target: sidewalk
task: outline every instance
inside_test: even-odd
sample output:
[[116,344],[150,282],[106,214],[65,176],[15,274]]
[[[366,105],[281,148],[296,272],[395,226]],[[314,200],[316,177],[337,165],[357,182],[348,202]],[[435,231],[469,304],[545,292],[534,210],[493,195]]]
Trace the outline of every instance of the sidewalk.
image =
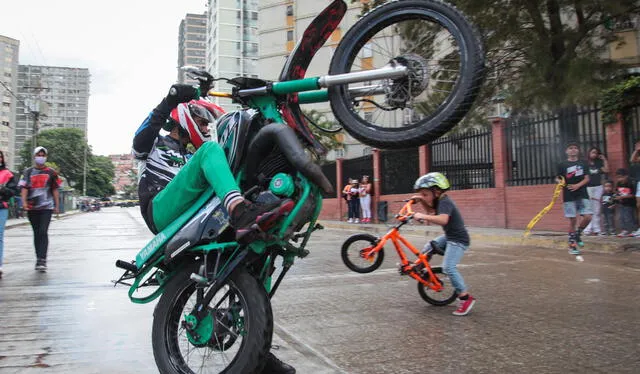
[[[491,244],[505,246],[529,246],[559,249],[567,249],[567,236],[566,232],[534,231],[527,239],[523,239],[524,230],[489,228],[467,227],[470,234],[472,243]],[[582,241],[586,244],[581,250],[588,252],[598,252],[611,253],[636,250],[640,250],[640,238],[620,238],[613,236],[584,236]],[[366,232],[378,235],[384,235],[395,221],[388,221],[389,225],[383,224],[357,224],[340,221],[321,220],[320,224],[327,228],[345,230],[356,232]],[[442,234],[442,227],[433,225],[409,224],[401,227],[401,232],[405,235],[433,238]]]
[[[26,211],[25,213],[25,217],[21,218],[12,218],[7,220],[5,227],[5,229],[9,229],[15,227],[26,225],[29,225],[29,221],[26,217]],[[79,210],[71,210],[61,214],[52,216],[52,222],[76,214],[83,213]]]

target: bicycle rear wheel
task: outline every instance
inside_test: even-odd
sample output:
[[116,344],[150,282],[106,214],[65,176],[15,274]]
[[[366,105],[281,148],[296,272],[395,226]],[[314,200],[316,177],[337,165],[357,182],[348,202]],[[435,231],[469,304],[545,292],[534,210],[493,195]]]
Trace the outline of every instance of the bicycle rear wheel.
[[377,69],[390,64],[407,66],[408,73],[407,77],[333,86],[328,89],[332,110],[337,119],[353,137],[366,144],[382,148],[403,148],[425,144],[443,135],[458,123],[468,112],[479,91],[484,75],[484,53],[479,34],[456,7],[438,1],[409,0],[391,2],[377,8],[365,15],[347,32],[335,51],[330,67],[330,75]]
[[441,267],[432,267],[431,269],[435,276],[437,276],[443,286],[442,290],[438,291],[435,291],[419,282],[418,285],[418,291],[421,297],[427,302],[435,306],[445,306],[451,304],[457,298],[458,294],[449,279],[448,275],[444,274]]

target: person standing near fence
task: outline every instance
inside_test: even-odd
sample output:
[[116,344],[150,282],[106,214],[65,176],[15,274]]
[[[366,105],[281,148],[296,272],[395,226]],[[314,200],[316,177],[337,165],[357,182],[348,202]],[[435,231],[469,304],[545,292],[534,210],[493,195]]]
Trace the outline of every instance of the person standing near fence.
[[589,180],[587,187],[587,192],[593,213],[591,222],[589,224],[584,230],[584,235],[596,235],[602,233],[600,216],[601,212],[601,202],[600,200],[603,192],[602,179],[603,174],[609,173],[609,167],[607,159],[601,152],[599,148],[592,146],[587,153],[587,160]]
[[[565,149],[567,156],[567,160],[563,161],[558,164],[557,176],[563,178],[566,184],[563,190],[563,201],[564,215],[569,221],[569,231],[568,235],[569,249],[570,253],[576,255],[581,254],[576,246],[582,246],[581,233],[587,226],[590,222],[592,213],[591,206],[588,196],[586,186],[589,182],[588,167],[585,162],[579,159],[580,150],[577,142],[568,142]],[[578,223],[578,215],[582,217]]]
[[347,200],[348,206],[348,223],[359,223],[360,213],[359,189],[358,182],[356,179],[349,178],[349,182],[343,190],[343,197]]
[[48,230],[52,215],[59,212],[59,205],[58,177],[56,172],[45,165],[47,157],[47,149],[38,145],[33,152],[34,158],[34,166],[25,170],[19,183],[24,208],[27,212],[27,215],[32,227],[34,235],[34,243],[36,255],[36,263],[35,270],[42,272],[47,270],[48,234]]
[[[634,146],[634,150],[630,158],[630,173],[633,178],[636,182],[636,210],[635,215],[636,223],[640,224],[640,140],[636,140]],[[640,236],[640,228],[632,234],[635,236]]]
[[4,153],[0,150],[0,278],[2,278],[3,272],[2,268],[3,264],[4,238],[4,231],[9,212],[9,201],[17,192],[17,182],[13,173],[6,168]]
[[603,193],[601,197],[601,210],[603,214],[603,221],[602,234],[607,235],[615,235],[615,206],[616,204],[614,191],[613,187],[614,185],[611,180],[607,180],[604,184]]
[[635,210],[636,204],[635,200],[636,190],[636,184],[630,180],[627,169],[621,168],[616,171],[616,194],[615,199],[617,203],[617,208],[620,225],[620,231],[617,236],[620,237],[624,237],[633,236],[633,232],[636,228],[635,219]]
[[369,181],[369,176],[363,174],[361,181],[359,190],[360,202],[362,213],[362,223],[371,223],[371,189],[372,185]]

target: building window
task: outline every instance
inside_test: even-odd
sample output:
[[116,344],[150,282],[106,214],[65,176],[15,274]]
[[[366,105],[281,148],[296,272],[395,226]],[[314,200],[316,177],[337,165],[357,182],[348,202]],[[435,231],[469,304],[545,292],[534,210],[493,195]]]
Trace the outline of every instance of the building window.
[[289,41],[292,41],[293,39],[293,30],[288,30],[287,33],[287,39],[285,40]]
[[286,10],[286,15],[289,16],[293,16],[293,5],[287,5]]

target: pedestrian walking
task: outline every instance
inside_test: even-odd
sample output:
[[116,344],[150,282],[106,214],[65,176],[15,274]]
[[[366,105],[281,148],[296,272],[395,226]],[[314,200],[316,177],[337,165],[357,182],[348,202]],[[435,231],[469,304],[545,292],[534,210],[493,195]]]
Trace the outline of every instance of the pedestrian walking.
[[362,223],[371,223],[371,194],[372,186],[369,180],[369,176],[365,175],[363,177],[362,175],[359,191],[360,204],[362,212]]
[[597,235],[601,233],[601,222],[600,218],[601,214],[601,198],[603,190],[602,181],[603,175],[609,172],[608,160],[598,147],[592,146],[587,153],[587,160],[589,180],[587,187],[587,191],[593,214],[592,215],[592,219],[584,230],[584,235]]
[[17,182],[13,173],[7,169],[3,152],[0,150],[0,278],[2,278],[3,272],[4,239],[4,232],[9,212],[9,201],[17,192]]
[[[557,176],[564,178],[566,184],[563,190],[563,201],[564,215],[569,221],[569,231],[568,235],[569,249],[570,253],[576,255],[581,254],[576,246],[583,246],[581,235],[582,232],[591,221],[592,211],[591,205],[588,196],[586,186],[589,182],[588,167],[584,161],[579,159],[580,150],[577,142],[568,142],[565,148],[565,152],[567,156],[567,160],[563,161],[558,164]],[[579,222],[577,218],[578,214],[581,218]]]
[[636,191],[636,185],[630,180],[627,169],[621,168],[616,171],[616,193],[615,200],[617,204],[617,208],[620,225],[620,231],[617,236],[620,237],[624,237],[633,236],[636,224],[635,223],[635,213],[636,203],[635,199]]
[[56,172],[45,165],[48,153],[46,148],[39,146],[34,149],[33,155],[34,157],[34,166],[26,169],[23,173],[18,186],[22,188],[21,195],[23,202],[23,207],[27,212],[27,216],[32,227],[34,235],[34,244],[36,256],[36,263],[35,270],[42,272],[47,271],[48,234],[48,230],[52,215],[59,212],[59,204],[58,177]]
[[603,217],[603,222],[601,234],[604,235],[615,235],[615,208],[616,204],[614,191],[613,187],[614,185],[612,181],[608,180],[604,182],[603,193],[601,197],[601,209]]

